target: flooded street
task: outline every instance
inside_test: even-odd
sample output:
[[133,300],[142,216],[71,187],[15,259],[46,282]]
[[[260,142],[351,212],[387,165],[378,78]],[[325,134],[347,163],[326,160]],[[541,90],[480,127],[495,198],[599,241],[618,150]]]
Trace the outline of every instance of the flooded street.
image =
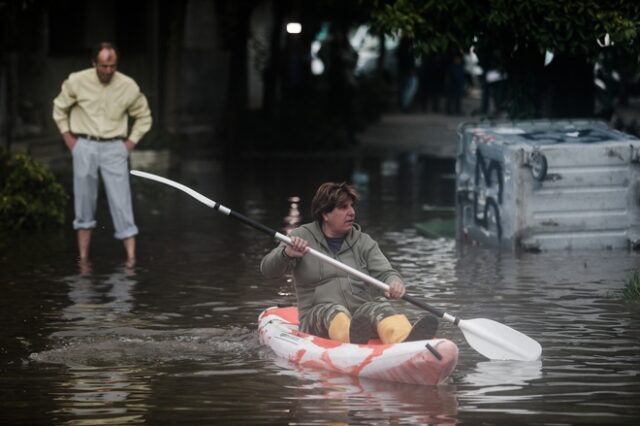
[[[640,264],[640,254],[626,251],[596,251],[511,254],[478,247],[458,246],[452,238],[429,239],[414,225],[454,205],[453,163],[408,155],[400,158],[306,157],[247,158],[230,164],[204,158],[180,161],[167,176],[259,222],[281,231],[310,220],[309,207],[314,190],[325,180],[352,181],[364,196],[357,208],[358,222],[376,239],[391,262],[405,277],[410,293],[464,319],[485,317],[507,324],[542,343],[542,359],[535,362],[489,361],[470,348],[458,328],[441,322],[440,333],[460,347],[459,363],[448,383],[434,388],[354,379],[321,371],[303,370],[278,359],[258,342],[257,317],[265,307],[296,302],[291,283],[285,280],[267,281],[260,276],[259,261],[276,243],[263,234],[218,213],[171,187],[133,177],[134,206],[139,229],[138,262],[134,268],[125,268],[123,247],[115,241],[105,200],[101,200],[90,268],[79,270],[72,226],[42,235],[25,235],[0,243],[0,315],[3,325],[0,337],[0,425],[53,424],[81,425],[114,424],[184,425],[321,424],[377,425],[394,424],[636,424],[640,414],[640,304],[622,300],[624,281]],[[421,314],[405,302],[399,302],[412,316]]]

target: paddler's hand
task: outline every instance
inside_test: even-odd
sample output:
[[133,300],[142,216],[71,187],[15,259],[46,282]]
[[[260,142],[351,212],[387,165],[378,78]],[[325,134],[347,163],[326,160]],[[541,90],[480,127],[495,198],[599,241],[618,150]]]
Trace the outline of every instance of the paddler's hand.
[[399,299],[403,297],[406,291],[404,286],[401,282],[397,281],[394,281],[389,284],[389,289],[385,294],[386,297],[392,299]]
[[300,258],[304,256],[309,251],[308,242],[302,238],[293,236],[291,239],[291,245],[286,246],[284,250],[284,254],[288,257],[293,258]]

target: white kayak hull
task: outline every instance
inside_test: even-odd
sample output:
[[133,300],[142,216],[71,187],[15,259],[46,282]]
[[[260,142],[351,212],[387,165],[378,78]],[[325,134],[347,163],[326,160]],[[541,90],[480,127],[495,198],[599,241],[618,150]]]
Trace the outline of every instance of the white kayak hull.
[[386,345],[373,341],[368,344],[346,344],[303,333],[298,331],[297,307],[272,307],[262,312],[259,317],[259,331],[261,343],[269,346],[278,356],[303,367],[322,369],[358,377],[424,385],[436,385],[444,382],[454,369],[458,359],[458,348],[454,343],[446,339],[435,338],[427,340]]

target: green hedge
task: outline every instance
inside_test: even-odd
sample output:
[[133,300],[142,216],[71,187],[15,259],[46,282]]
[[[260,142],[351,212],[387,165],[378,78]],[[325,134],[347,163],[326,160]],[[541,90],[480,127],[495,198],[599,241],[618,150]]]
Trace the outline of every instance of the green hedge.
[[640,300],[640,271],[632,272],[625,282],[625,286],[623,290],[623,295],[625,299],[630,300],[636,300],[636,301]]
[[64,225],[65,210],[69,197],[63,187],[57,180],[54,174],[44,165],[33,159],[30,155],[22,153],[10,154],[4,149],[0,147],[0,230],[8,231],[13,230],[40,230],[48,227]]

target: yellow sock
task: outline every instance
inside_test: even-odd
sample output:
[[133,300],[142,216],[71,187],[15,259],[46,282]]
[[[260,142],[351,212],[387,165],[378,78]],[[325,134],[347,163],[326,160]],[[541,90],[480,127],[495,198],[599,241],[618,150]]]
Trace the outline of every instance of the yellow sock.
[[333,318],[330,323],[328,333],[330,339],[342,342],[343,343],[349,343],[349,329],[351,320],[349,316],[342,312],[338,312]]
[[410,333],[412,326],[405,315],[397,314],[385,318],[377,324],[377,332],[380,339],[384,344],[398,343],[404,341]]

